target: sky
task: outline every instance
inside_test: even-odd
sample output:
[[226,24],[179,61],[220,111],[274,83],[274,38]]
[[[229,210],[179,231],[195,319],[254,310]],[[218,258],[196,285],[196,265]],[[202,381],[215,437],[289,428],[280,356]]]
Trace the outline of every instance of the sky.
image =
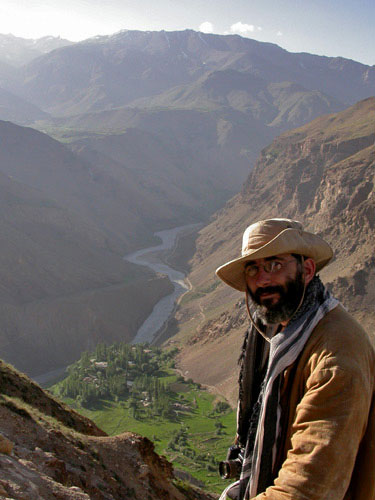
[[49,35],[62,37],[73,41],[77,41],[98,35],[107,35],[126,29],[168,31],[192,29],[209,33],[226,34],[237,34],[265,42],[275,43],[291,52],[307,52],[320,55],[345,57],[370,65],[375,65],[375,0],[231,0],[145,0],[0,0],[0,33],[11,34],[25,38],[38,38]]

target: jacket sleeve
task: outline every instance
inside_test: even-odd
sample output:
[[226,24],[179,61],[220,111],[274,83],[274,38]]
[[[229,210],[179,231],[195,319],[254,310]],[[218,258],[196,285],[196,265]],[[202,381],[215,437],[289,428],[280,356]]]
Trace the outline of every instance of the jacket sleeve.
[[360,442],[365,431],[371,398],[368,379],[355,360],[348,359],[339,367],[333,358],[323,356],[309,375],[306,381],[304,394],[296,408],[290,435],[290,447],[285,460],[273,485],[264,492],[256,496],[254,500],[343,500],[349,486]]

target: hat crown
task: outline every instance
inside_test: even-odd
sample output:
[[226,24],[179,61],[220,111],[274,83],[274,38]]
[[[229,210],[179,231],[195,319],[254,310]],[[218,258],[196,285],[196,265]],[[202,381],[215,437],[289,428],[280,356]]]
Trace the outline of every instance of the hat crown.
[[294,220],[283,218],[275,218],[259,221],[247,227],[243,235],[242,248],[242,257],[262,247],[275,238],[283,231],[287,229],[296,229],[303,232],[303,227],[301,223]]
[[246,291],[246,281],[244,272],[246,264],[252,260],[267,258],[282,254],[298,254],[314,260],[316,265],[316,272],[320,271],[331,259],[333,255],[332,249],[329,244],[316,234],[304,231],[303,226],[300,222],[289,219],[274,218],[257,222],[247,227],[243,235],[242,256],[231,261],[221,266],[216,270],[216,274],[227,284],[240,291]]

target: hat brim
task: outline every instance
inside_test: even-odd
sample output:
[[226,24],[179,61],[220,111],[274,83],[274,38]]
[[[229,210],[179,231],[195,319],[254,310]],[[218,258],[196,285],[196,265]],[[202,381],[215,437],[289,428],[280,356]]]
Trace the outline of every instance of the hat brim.
[[287,228],[263,246],[251,250],[244,255],[225,264],[219,267],[216,271],[217,276],[230,286],[240,291],[246,291],[246,285],[245,274],[244,272],[246,263],[253,260],[274,256],[287,253],[293,253],[312,258],[316,264],[316,272],[320,271],[333,258],[333,252],[329,244],[320,237],[315,234],[292,228]]

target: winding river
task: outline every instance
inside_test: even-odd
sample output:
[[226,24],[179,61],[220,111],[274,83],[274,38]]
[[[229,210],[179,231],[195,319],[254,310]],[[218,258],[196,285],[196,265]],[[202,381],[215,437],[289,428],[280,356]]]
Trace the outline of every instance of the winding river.
[[162,260],[164,252],[173,248],[179,235],[186,231],[198,227],[200,224],[191,224],[155,233],[163,242],[159,245],[139,250],[124,257],[126,260],[135,264],[147,266],[156,272],[167,276],[173,285],[174,289],[173,293],[162,298],[154,307],[152,312],[141,326],[132,341],[133,344],[138,343],[152,342],[157,334],[166,323],[173,312],[178,298],[184,293],[190,289],[190,285],[183,273],[177,270],[172,268]]
[[[147,266],[156,272],[168,276],[174,287],[173,293],[162,298],[154,307],[151,313],[141,326],[132,341],[133,344],[138,343],[152,342],[157,334],[163,327],[173,312],[178,298],[184,293],[190,289],[190,285],[183,273],[170,267],[162,260],[165,252],[172,249],[176,243],[178,236],[185,232],[197,228],[201,224],[192,224],[174,228],[169,230],[165,230],[155,233],[163,242],[159,245],[139,250],[131,254],[125,256],[124,259],[135,264]],[[66,372],[66,366],[32,378],[40,384],[45,384]]]

